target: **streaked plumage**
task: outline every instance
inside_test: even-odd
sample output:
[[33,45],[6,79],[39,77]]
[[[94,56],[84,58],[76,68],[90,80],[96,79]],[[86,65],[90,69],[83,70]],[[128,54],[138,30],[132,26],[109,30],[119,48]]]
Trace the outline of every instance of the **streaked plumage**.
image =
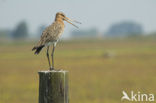
[[41,36],[41,38],[37,44],[33,49],[34,51],[36,48],[35,54],[38,54],[40,52],[37,48],[41,47],[48,46],[51,44],[57,43],[57,42],[62,34],[64,30],[64,23],[63,23],[59,21],[55,21],[55,22],[46,28],[43,32]]
[[[63,20],[64,20],[73,25],[74,27],[75,25],[70,22],[74,20],[72,20],[66,17],[64,13],[60,12],[59,11],[56,15],[54,23],[53,23],[44,30],[39,41],[36,45],[32,50],[35,50],[35,54],[39,54],[43,47],[47,47],[47,56],[50,68],[50,70],[54,69],[54,61],[53,56],[56,44],[58,41],[64,30],[64,24]],[[52,69],[51,66],[49,56],[49,47],[52,43],[53,47],[52,54]],[[73,22],[80,23],[76,21],[75,21]]]

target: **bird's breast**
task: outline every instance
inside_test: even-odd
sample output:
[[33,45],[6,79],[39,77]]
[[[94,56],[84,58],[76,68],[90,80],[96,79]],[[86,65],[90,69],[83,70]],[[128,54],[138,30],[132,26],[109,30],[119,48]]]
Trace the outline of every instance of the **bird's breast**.
[[49,33],[51,36],[51,40],[54,41],[58,40],[62,34],[64,30],[64,23],[59,22],[55,22],[51,27]]

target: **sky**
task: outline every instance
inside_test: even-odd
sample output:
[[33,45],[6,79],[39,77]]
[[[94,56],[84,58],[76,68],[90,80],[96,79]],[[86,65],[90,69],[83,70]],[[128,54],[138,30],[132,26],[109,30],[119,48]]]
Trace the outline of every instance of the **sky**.
[[[156,12],[155,14],[156,6],[156,0],[0,0],[0,29],[6,29],[8,28],[12,30],[16,27],[19,22],[24,20],[28,23],[29,29],[29,31],[33,34],[35,34],[40,26],[43,25],[49,25],[54,21],[55,15],[57,12],[61,11],[65,13],[68,18],[74,19],[81,22],[82,24],[77,26],[81,27],[78,29],[87,29],[95,27],[101,32],[106,32],[111,25],[122,21],[134,21],[139,23],[143,25],[145,32],[151,32],[156,31]],[[66,25],[65,30],[64,37],[68,37],[72,29],[73,30],[77,30],[77,28],[76,28],[71,25],[67,23],[64,24]]]

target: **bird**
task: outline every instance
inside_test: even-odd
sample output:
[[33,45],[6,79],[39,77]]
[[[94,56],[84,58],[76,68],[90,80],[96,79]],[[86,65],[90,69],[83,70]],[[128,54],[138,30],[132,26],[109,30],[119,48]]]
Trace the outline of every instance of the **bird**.
[[[46,53],[46,54],[48,61],[50,69],[50,70],[54,70],[54,53],[56,45],[62,34],[64,30],[65,24],[64,26],[64,21],[65,21],[71,24],[77,28],[79,27],[77,26],[76,25],[71,22],[73,22],[81,24],[81,23],[75,20],[73,20],[67,17],[66,16],[63,12],[57,12],[55,18],[54,22],[43,30],[42,34],[39,41],[37,43],[32,49],[32,51],[35,51],[34,54],[39,54],[41,50],[45,47],[47,48]],[[52,68],[51,65],[49,55],[49,48],[52,44],[53,47],[51,55],[52,63]]]

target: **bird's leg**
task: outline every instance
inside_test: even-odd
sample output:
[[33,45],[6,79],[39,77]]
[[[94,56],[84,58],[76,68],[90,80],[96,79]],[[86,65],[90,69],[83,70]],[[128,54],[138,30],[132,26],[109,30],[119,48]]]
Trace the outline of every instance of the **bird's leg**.
[[51,71],[51,66],[49,56],[49,45],[47,48],[47,54],[46,52],[47,56],[49,65]]
[[51,56],[52,58],[52,69],[54,69],[54,54],[55,48],[55,44],[53,44],[53,48]]

